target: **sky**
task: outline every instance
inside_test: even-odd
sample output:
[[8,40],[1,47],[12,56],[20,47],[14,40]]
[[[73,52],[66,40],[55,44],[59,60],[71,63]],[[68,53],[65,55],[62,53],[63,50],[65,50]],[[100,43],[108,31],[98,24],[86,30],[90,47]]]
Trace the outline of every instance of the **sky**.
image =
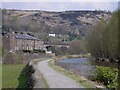
[[81,0],[2,0],[2,8],[8,9],[12,9],[27,10],[37,10],[52,11],[64,11],[68,10],[66,11],[71,10],[106,10],[113,11],[117,9],[118,8],[118,4],[119,0],[83,0],[85,1]]

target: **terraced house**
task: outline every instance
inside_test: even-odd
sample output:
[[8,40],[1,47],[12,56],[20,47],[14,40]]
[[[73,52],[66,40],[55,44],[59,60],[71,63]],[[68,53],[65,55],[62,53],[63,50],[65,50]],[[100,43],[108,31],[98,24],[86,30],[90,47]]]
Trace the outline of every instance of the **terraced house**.
[[25,33],[16,33],[11,30],[9,32],[4,34],[3,37],[3,46],[5,50],[12,52],[22,50],[31,50],[29,51],[38,50],[46,50],[44,44],[41,40],[37,38],[32,35]]

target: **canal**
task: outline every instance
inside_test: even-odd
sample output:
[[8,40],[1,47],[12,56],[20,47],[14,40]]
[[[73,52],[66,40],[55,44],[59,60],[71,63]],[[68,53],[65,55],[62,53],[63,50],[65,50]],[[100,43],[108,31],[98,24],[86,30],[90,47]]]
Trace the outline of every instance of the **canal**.
[[90,76],[92,76],[96,68],[96,66],[102,66],[114,68],[117,68],[117,64],[113,63],[115,64],[105,61],[99,61],[91,59],[85,58],[72,58],[68,59],[58,60],[58,61],[54,63],[62,67],[62,68],[66,68],[65,69],[75,73],[81,76],[83,76],[89,79]]

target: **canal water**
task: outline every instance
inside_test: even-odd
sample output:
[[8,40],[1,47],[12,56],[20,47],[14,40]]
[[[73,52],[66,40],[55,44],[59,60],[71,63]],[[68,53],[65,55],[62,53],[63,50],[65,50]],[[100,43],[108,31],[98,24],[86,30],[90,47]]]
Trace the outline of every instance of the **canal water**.
[[98,62],[100,61],[93,60],[86,58],[70,58],[72,59],[67,59],[59,60],[56,62],[54,63],[66,69],[67,70],[71,71],[77,74],[85,77],[88,78],[93,75],[94,72],[96,68],[96,66],[101,66],[112,67],[110,68],[116,67],[117,69],[117,64],[113,64],[108,62],[102,61],[104,62]]

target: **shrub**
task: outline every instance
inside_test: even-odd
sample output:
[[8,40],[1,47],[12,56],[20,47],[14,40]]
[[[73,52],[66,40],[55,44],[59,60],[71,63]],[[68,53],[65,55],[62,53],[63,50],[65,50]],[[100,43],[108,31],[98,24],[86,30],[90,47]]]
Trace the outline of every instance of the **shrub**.
[[117,88],[118,82],[117,84],[118,74],[118,69],[117,68],[113,68],[101,66],[97,66],[96,68],[95,75],[95,80],[97,80],[103,82],[103,84],[107,86],[109,88]]

